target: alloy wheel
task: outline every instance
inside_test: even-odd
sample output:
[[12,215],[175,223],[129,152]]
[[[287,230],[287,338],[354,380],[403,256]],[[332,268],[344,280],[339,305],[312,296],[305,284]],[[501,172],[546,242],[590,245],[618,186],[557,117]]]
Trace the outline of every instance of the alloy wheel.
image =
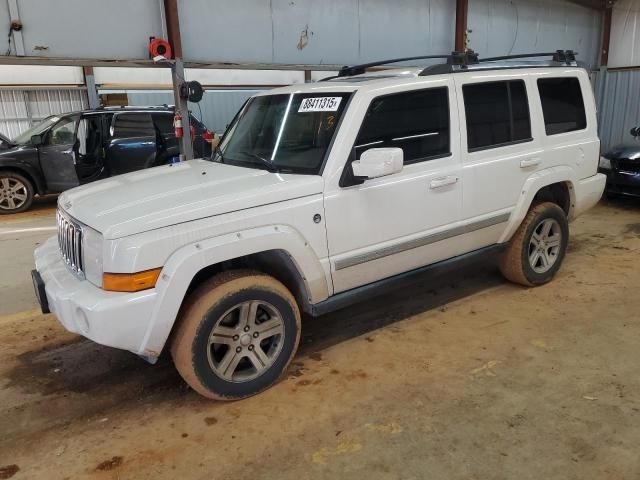
[[275,361],[282,349],[284,337],[284,323],[280,312],[272,305],[266,302],[254,300],[240,303],[225,312],[216,322],[209,336],[209,346],[207,352],[209,365],[216,375],[225,380],[238,383],[253,380],[269,369]]
[[28,196],[28,191],[27,186],[17,179],[12,177],[0,177],[0,208],[6,210],[15,210],[20,208],[27,202]]
[[552,218],[548,218],[541,221],[534,229],[529,243],[528,254],[529,263],[532,269],[537,273],[545,273],[551,269],[557,260],[560,251],[562,238],[562,231],[559,222]]

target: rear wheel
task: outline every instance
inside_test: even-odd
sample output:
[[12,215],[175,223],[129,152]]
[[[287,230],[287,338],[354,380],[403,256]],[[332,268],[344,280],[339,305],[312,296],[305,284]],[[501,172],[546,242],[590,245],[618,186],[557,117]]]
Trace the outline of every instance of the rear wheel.
[[221,273],[197,288],[189,297],[180,315],[178,326],[171,343],[171,351],[176,368],[187,383],[199,393],[209,398],[228,400],[241,399],[258,393],[274,384],[286,369],[297,349],[300,336],[300,313],[294,298],[287,288],[274,278],[261,273],[247,270],[240,270]]
[[567,217],[563,209],[550,201],[536,205],[531,209],[510,241],[500,261],[500,269],[504,276],[510,281],[527,286],[541,285],[550,281],[559,269],[564,258],[568,242],[569,232]]
[[31,206],[35,193],[33,185],[27,178],[20,174],[9,171],[0,172],[0,214],[7,214],[23,212]]

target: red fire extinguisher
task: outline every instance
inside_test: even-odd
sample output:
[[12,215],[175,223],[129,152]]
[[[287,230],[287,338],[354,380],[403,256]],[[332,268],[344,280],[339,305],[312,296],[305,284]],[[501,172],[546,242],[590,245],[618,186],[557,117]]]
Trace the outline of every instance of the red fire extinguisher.
[[182,138],[184,134],[182,121],[182,117],[180,113],[176,113],[174,117],[174,124],[175,134],[176,138]]

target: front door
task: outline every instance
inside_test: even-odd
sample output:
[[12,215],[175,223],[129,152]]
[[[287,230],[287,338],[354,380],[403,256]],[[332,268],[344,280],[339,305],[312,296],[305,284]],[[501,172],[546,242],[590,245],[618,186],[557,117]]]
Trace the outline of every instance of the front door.
[[46,180],[47,188],[50,192],[61,192],[70,188],[77,186],[79,183],[75,167],[76,160],[74,147],[76,127],[79,119],[79,115],[74,115],[61,118],[43,137],[43,144],[38,147],[41,166]]
[[404,154],[404,166],[401,172],[388,176],[367,180],[359,185],[350,173],[351,169],[348,161],[342,173],[329,174],[325,198],[326,225],[334,294],[463,253],[463,241],[455,235],[456,223],[460,220],[462,200],[462,173],[459,152],[459,129],[457,117],[451,115],[450,105],[457,105],[452,80],[429,81],[429,85],[407,91],[405,86],[398,87],[401,92],[389,92],[389,88],[360,97],[355,98],[352,106],[360,117],[362,124],[349,156],[350,161],[357,159],[367,149],[381,147],[400,147]]

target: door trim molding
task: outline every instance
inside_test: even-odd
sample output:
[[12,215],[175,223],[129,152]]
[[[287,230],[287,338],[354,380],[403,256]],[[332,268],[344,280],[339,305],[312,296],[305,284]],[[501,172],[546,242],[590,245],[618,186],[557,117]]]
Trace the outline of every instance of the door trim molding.
[[335,271],[337,271],[364,263],[400,253],[409,250],[432,244],[441,241],[457,236],[462,235],[503,223],[507,223],[512,212],[508,212],[484,219],[448,229],[440,232],[428,234],[424,236],[368,252],[339,259],[334,262]]

